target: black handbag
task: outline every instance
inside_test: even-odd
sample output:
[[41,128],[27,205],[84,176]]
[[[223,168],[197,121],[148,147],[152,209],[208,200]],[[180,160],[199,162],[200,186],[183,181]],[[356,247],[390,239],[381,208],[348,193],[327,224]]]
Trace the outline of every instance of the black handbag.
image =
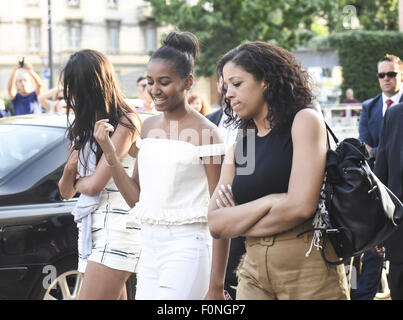
[[[357,256],[383,242],[396,230],[403,217],[403,206],[401,202],[376,176],[371,170],[367,162],[369,157],[364,143],[354,138],[348,138],[340,142],[326,123],[327,130],[336,144],[335,150],[328,149],[325,176],[318,205],[313,222],[314,235],[311,246],[315,245],[321,252],[322,256],[327,263],[338,264],[353,256]],[[330,261],[326,257],[326,245],[329,240],[332,245],[340,261]]]

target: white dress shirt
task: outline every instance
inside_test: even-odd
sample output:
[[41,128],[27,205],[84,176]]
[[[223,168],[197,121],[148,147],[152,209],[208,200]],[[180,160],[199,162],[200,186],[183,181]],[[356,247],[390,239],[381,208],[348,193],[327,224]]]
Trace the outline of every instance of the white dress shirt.
[[399,103],[401,97],[403,92],[403,88],[401,88],[400,91],[393,96],[391,97],[387,97],[383,92],[382,95],[383,102],[382,115],[384,116],[387,109],[387,106],[386,101],[389,99],[391,99],[393,102],[390,107],[391,107]]

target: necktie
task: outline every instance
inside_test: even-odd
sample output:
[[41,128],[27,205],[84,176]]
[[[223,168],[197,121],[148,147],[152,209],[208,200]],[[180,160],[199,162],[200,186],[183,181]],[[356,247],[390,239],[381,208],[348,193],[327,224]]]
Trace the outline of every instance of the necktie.
[[387,100],[386,101],[387,109],[389,109],[389,108],[393,102],[393,100],[389,99]]

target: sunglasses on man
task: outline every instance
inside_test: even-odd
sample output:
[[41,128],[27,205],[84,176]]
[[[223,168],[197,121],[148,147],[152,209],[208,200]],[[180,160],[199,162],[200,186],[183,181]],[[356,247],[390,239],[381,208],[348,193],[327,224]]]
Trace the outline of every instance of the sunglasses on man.
[[378,73],[377,75],[379,79],[383,79],[386,75],[389,78],[395,78],[398,73],[396,72],[388,72],[384,73]]

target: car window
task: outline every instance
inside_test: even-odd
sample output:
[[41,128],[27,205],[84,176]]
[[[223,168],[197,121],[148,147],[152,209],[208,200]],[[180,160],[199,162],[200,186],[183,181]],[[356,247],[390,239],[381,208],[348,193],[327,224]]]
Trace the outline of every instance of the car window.
[[56,140],[64,135],[65,130],[60,128],[24,125],[0,125],[0,179],[1,179],[14,169],[38,153]]

